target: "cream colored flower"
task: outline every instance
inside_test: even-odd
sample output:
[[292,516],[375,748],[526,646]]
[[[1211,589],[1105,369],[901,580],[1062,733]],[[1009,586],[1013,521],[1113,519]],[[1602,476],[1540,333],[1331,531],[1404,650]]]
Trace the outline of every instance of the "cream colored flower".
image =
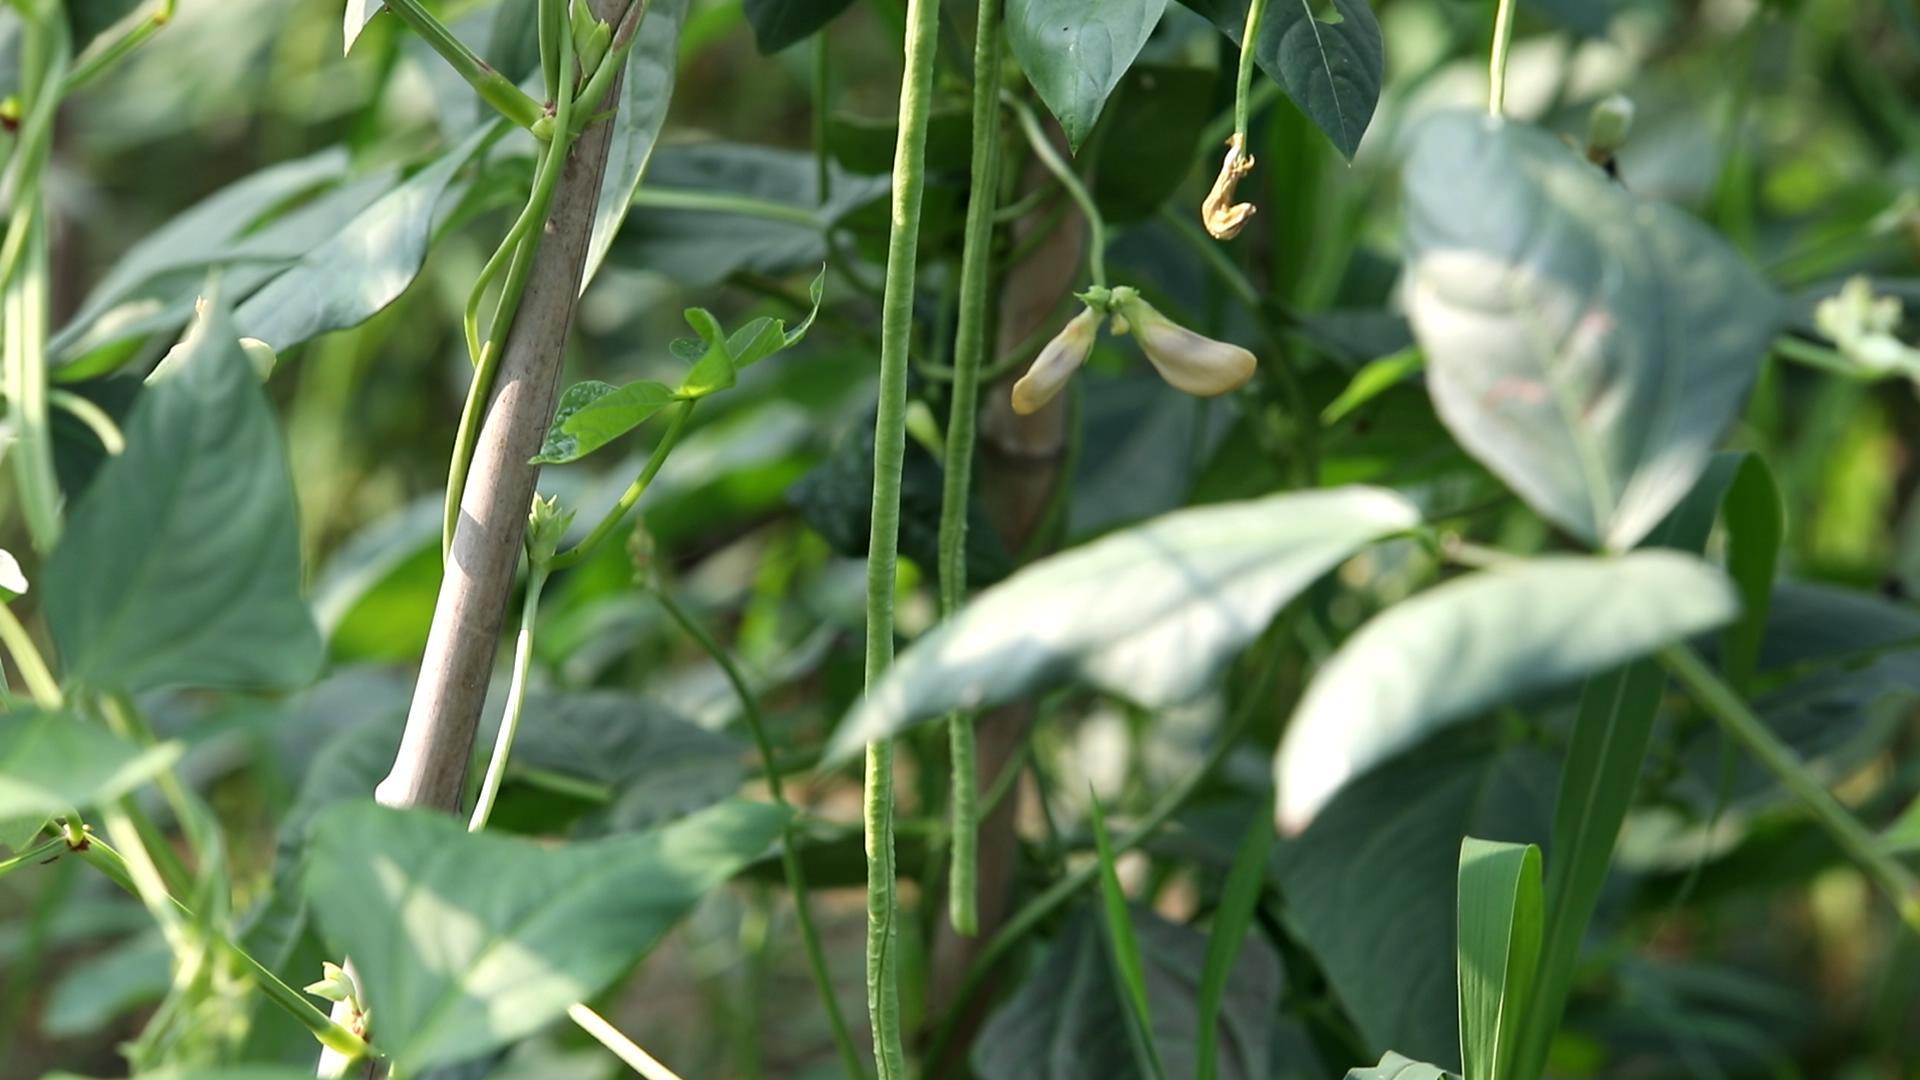
[[1152,307],[1131,288],[1114,288],[1112,300],[1117,317],[1115,327],[1116,333],[1134,332],[1158,373],[1175,388],[1200,398],[1217,396],[1242,387],[1250,380],[1257,366],[1257,358],[1246,348],[1206,337],[1172,321]]
[[1063,330],[1043,348],[1026,373],[1013,387],[1011,397],[1013,410],[1020,415],[1029,415],[1036,412],[1054,398],[1087,359],[1095,341],[1102,315],[1090,306],[1069,322]]

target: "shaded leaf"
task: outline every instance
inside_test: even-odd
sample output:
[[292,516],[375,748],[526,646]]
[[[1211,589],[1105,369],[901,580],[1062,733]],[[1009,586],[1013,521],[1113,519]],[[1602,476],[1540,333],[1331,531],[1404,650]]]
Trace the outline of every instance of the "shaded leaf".
[[769,803],[727,802],[650,833],[555,847],[487,833],[468,833],[460,822],[437,812],[393,810],[370,803],[346,804],[325,811],[314,823],[303,885],[332,947],[355,958],[364,1000],[376,1018],[375,1040],[397,1068],[411,1070],[470,1058],[525,1036],[563,1015],[568,1004],[594,996],[646,954],[683,914],[781,836],[788,812]]
[[680,35],[687,17],[689,0],[651,0],[626,61],[599,199],[596,206],[581,285],[583,290],[592,281],[627,216],[630,203],[645,174],[669,110],[675,86]]
[[45,604],[69,682],[130,692],[166,686],[280,689],[301,686],[316,676],[324,651],[303,595],[296,507],[284,448],[269,404],[224,312],[214,304],[150,381],[126,425],[127,451],[106,464],[75,508],[64,536],[45,567]]
[[[1330,139],[1346,158],[1352,158],[1371,120],[1381,92],[1385,56],[1380,29],[1367,0],[1273,0],[1265,7],[1255,53],[1256,63]],[[1189,7],[1210,19],[1238,46],[1245,31],[1248,0],[1182,0]]]
[[[1418,136],[1406,171],[1409,266],[1408,311],[1428,363],[1427,383],[1437,409],[1459,442],[1546,517],[1587,543],[1625,549],[1644,537],[1691,488],[1712,455],[1714,444],[1741,408],[1775,328],[1777,302],[1768,288],[1728,245],[1679,210],[1639,201],[1552,134],[1479,115],[1449,113],[1430,119]],[[1461,190],[1474,190],[1476,198],[1463,207]]]
[[1077,151],[1093,128],[1110,95],[1131,66],[1162,16],[1167,0],[1101,0],[1096,4],[1078,0],[1008,0],[1005,15],[1006,31],[1013,53],[1041,98],[1063,127],[1071,147]]
[[892,735],[918,719],[1011,701],[1066,682],[1081,681],[1153,708],[1190,699],[1205,689],[1243,646],[1266,627],[1279,608],[1327,571],[1366,544],[1419,523],[1418,509],[1400,496],[1378,489],[1353,487],[1286,494],[1175,512],[1033,564],[990,590],[915,642],[839,727],[828,757],[846,754],[876,738]]
[[1729,621],[1739,612],[1732,586],[1718,569],[1696,558],[1671,551],[1641,551],[1615,559],[1543,557],[1458,578],[1395,605],[1363,626],[1316,675],[1288,726],[1275,760],[1281,828],[1298,832],[1343,784],[1442,725],[1501,702],[1598,672]]
[[851,5],[852,0],[744,0],[744,13],[754,32],[757,48],[763,56],[776,53],[814,34],[825,26]]

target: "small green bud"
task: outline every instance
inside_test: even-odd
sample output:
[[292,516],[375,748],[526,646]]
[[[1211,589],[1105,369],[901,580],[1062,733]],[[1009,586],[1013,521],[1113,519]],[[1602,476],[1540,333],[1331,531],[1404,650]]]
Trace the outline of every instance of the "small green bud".
[[323,962],[323,978],[304,987],[305,992],[330,1001],[349,1004],[357,1012],[361,1011],[358,1004],[357,988],[351,978],[340,966],[330,962]]
[[584,2],[576,2],[571,7],[571,29],[580,71],[584,74],[590,74],[596,70],[610,47],[612,28],[607,21],[594,19]]
[[1604,164],[1611,161],[1626,143],[1631,131],[1635,110],[1633,102],[1624,95],[1615,94],[1604,99],[1595,106],[1590,116],[1586,150],[1588,159],[1597,164]]
[[529,129],[534,138],[542,142],[549,142],[553,136],[555,125],[555,117],[551,114],[544,114],[533,123]]
[[526,541],[530,562],[537,565],[551,561],[563,540],[575,516],[575,510],[560,508],[557,496],[542,498],[536,495],[531,506]]

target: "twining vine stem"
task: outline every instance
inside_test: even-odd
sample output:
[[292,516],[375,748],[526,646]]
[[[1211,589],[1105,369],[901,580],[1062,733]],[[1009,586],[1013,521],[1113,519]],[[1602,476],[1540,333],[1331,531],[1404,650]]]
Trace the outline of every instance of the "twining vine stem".
[[[950,412],[946,436],[944,486],[939,535],[939,598],[942,617],[951,617],[964,604],[967,590],[967,532],[980,380],[989,328],[990,268],[1000,161],[999,105],[1001,0],[980,0],[976,28],[972,114],[973,127],[970,196],[965,226]],[[958,711],[948,718],[951,762],[952,840],[949,886],[949,914],[954,930],[969,936],[977,933],[979,790],[974,717]]]
[[1512,14],[1513,0],[1496,0],[1496,9],[1490,60],[1490,80],[1489,113],[1497,117],[1503,115],[1507,65],[1512,32]]
[[1082,212],[1089,229],[1088,261],[1092,285],[1103,289],[1107,284],[1105,260],[1107,236],[1105,220],[1088,190],[1042,128],[1033,110],[1016,96],[1006,93],[1003,99],[1016,116],[1028,143],[1044,166],[1057,178]]
[[[909,0],[899,110],[899,127],[892,173],[892,211],[883,304],[879,404],[875,427],[874,480],[867,578],[865,684],[870,692],[892,660],[902,470],[904,465],[908,362],[934,61],[937,48],[939,0]],[[898,988],[898,936],[893,833],[893,747],[885,738],[869,745],[865,756],[863,820],[868,871],[867,994],[879,1080],[903,1080],[906,1074]]]

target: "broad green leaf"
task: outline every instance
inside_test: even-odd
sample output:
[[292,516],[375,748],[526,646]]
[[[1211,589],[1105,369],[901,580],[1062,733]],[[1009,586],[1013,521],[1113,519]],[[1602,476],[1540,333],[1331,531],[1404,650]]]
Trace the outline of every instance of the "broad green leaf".
[[[1380,29],[1367,0],[1269,0],[1264,12],[1254,56],[1260,69],[1282,86],[1295,104],[1328,136],[1343,155],[1351,160],[1370,122],[1380,95],[1384,68],[1384,53]],[[1182,0],[1187,6],[1209,18],[1238,46],[1245,31],[1248,0]]]
[[1477,724],[1444,729],[1344,787],[1303,834],[1281,845],[1279,883],[1297,939],[1308,943],[1334,994],[1353,1019],[1364,1046],[1395,1046],[1418,1058],[1455,1068],[1459,1053],[1455,955],[1458,849],[1467,835],[1525,843],[1544,842],[1557,768],[1557,753],[1537,745],[1499,745]]
[[1145,44],[1163,14],[1166,0],[1101,0],[1095,4],[1080,0],[1008,0],[1005,13],[1006,32],[1013,52],[1040,97],[1062,125],[1071,147],[1077,152],[1098,119],[1107,100]]
[[130,692],[169,686],[279,690],[304,685],[318,673],[324,649],[303,596],[296,506],[285,451],[269,404],[223,308],[211,304],[199,322],[150,380],[126,427],[127,451],[105,464],[74,510],[66,533],[45,567],[44,601],[68,683]]
[[1136,937],[1125,891],[1119,880],[1116,862],[1099,798],[1093,796],[1091,817],[1096,846],[1103,917],[1108,956],[1117,988],[1121,991],[1128,1035],[1139,1071],[1147,1077],[1162,1078],[1167,1075],[1153,1036],[1154,1027],[1139,943]]
[[78,808],[86,808],[121,797],[174,763],[183,749],[173,742],[142,749],[88,722],[65,714],[23,709],[0,714],[0,820],[24,819],[37,821]]
[[595,211],[581,285],[582,290],[592,281],[627,216],[629,206],[645,174],[668,113],[674,91],[680,35],[687,17],[689,0],[651,0],[626,61],[600,194]]
[[1281,828],[1297,833],[1341,786],[1439,726],[1497,704],[1589,675],[1728,622],[1739,613],[1733,587],[1718,569],[1696,558],[1671,551],[1643,551],[1616,558],[1544,557],[1461,577],[1395,605],[1363,626],[1316,675],[1287,728],[1275,761]]
[[411,1072],[436,1064],[466,1060],[516,1040],[563,1016],[567,1005],[596,995],[648,953],[679,917],[779,839],[789,814],[772,805],[733,800],[655,831],[559,847],[487,833],[470,833],[452,817],[433,812],[393,810],[370,803],[346,804],[325,811],[314,823],[303,885],[332,947],[356,960],[365,1001],[376,1019],[375,1040],[397,1068]]
[[[1065,924],[1012,996],[995,1012],[973,1045],[970,1064],[981,1080],[1135,1080],[1139,1075],[1129,1041],[1119,1035],[1126,1021],[1121,988],[1116,984],[1096,914],[1084,909]],[[1127,909],[1140,950],[1144,980],[1154,1022],[1153,1038],[1171,1077],[1193,1077],[1197,1059],[1197,983],[1207,955],[1207,939],[1193,928],[1174,924],[1139,906]],[[1234,962],[1217,1033],[1217,1058],[1221,1080],[1271,1080],[1277,1067],[1294,1063],[1274,1058],[1271,1038],[1280,1001],[1282,974],[1279,958],[1260,935],[1247,936]]]
[[1390,1051],[1384,1054],[1376,1066],[1351,1069],[1346,1075],[1346,1080],[1447,1080],[1452,1075],[1442,1068],[1410,1059],[1398,1053]]
[[1216,1080],[1218,1073],[1218,1041],[1208,1036],[1216,1030],[1228,986],[1252,922],[1265,881],[1273,840],[1272,815],[1263,802],[1244,834],[1225,883],[1214,917],[1200,987],[1196,1030],[1199,1034],[1195,1075],[1198,1080]]
[[744,0],[744,13],[753,29],[758,50],[763,56],[776,53],[816,33],[849,7],[853,0]]
[[704,309],[695,308],[685,311],[686,321],[695,329],[706,349],[683,378],[675,395],[686,400],[695,400],[730,388],[737,384],[737,369],[728,346],[727,335],[714,316]]
[[587,380],[570,387],[562,396],[540,454],[532,459],[533,464],[559,464],[575,461],[629,432],[678,399],[677,391],[658,382],[638,381],[618,388],[596,380]]
[[1544,916],[1541,855],[1538,846],[1463,838],[1459,855],[1456,951],[1462,1064],[1465,1080],[1506,1080],[1515,1076],[1514,1061],[1522,1019],[1532,1005],[1532,991],[1541,945]]
[[423,264],[442,197],[455,176],[487,140],[489,133],[483,126],[358,215],[343,231],[306,253],[301,260],[237,306],[233,317],[240,336],[258,338],[281,351],[328,332],[355,326],[384,309],[412,283]]
[[[1427,359],[1427,384],[1437,409],[1459,442],[1547,518],[1587,543],[1625,550],[1644,537],[1692,487],[1712,456],[1714,444],[1742,407],[1774,331],[1778,306],[1771,291],[1733,249],[1683,212],[1640,201],[1552,134],[1478,114],[1447,113],[1425,122],[1406,168],[1409,315]],[[1459,195],[1464,189],[1476,195],[1464,210]]]
[[1266,627],[1276,612],[1308,585],[1366,544],[1417,525],[1420,512],[1404,498],[1381,489],[1351,487],[1295,493],[1179,511],[1038,562],[980,594],[966,607],[916,641],[839,727],[827,757],[848,755],[869,741],[893,735],[916,720],[1000,703],[1077,680],[1153,708],[1190,699],[1205,689],[1240,649]]
[[[68,360],[84,349],[80,334],[121,305],[140,300],[157,281],[168,275],[189,274],[188,289],[198,289],[209,267],[237,260],[252,263],[291,261],[313,243],[269,246],[266,231],[249,235],[249,231],[292,198],[344,179],[350,156],[338,145],[307,157],[270,166],[233,183],[200,201],[139,241],[117,261],[51,343],[49,353]],[[157,298],[124,310],[117,318],[121,322],[142,308],[161,304]],[[360,206],[342,207],[341,221],[358,210]],[[223,280],[223,292],[232,289],[232,283]]]

